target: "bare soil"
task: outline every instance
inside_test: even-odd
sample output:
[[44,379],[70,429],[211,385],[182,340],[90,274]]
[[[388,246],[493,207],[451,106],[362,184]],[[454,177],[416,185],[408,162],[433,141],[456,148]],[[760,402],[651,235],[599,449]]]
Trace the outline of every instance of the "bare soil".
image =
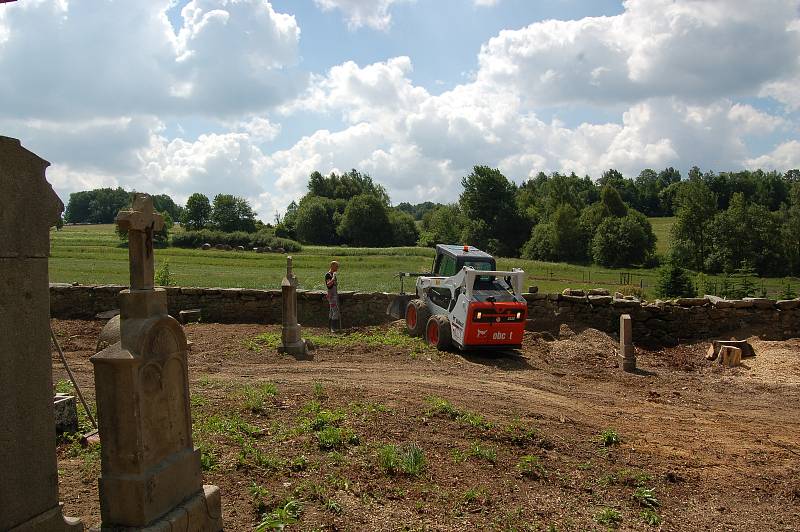
[[[627,375],[618,368],[615,339],[593,329],[573,331],[563,327],[558,338],[529,334],[521,351],[501,354],[440,352],[411,345],[392,346],[346,345],[319,348],[311,361],[299,361],[249,341],[265,331],[278,332],[273,326],[197,324],[185,328],[192,345],[189,362],[196,443],[214,455],[204,481],[221,486],[226,530],[251,530],[268,514],[294,500],[300,506],[298,521],[287,528],[301,530],[604,530],[613,525],[620,530],[800,530],[800,340],[775,342],[750,338],[757,355],[740,368],[726,369],[704,359],[707,341],[656,351],[636,350],[640,372]],[[89,526],[99,524],[96,453],[76,451],[74,444],[59,444],[60,491],[66,515],[79,516]],[[102,322],[56,320],[53,325],[86,396],[94,400],[91,357]],[[416,443],[423,450],[427,466],[419,476],[386,473],[377,460],[380,445]],[[306,421],[318,409],[343,412],[342,426],[358,437],[334,452],[322,450]],[[243,439],[272,461],[241,458],[246,444],[234,428],[213,433],[197,428],[215,417],[240,420],[260,429]],[[244,386],[274,382],[278,393],[257,410],[246,406]],[[644,507],[633,495],[652,488],[661,525],[645,524]],[[518,467],[521,456],[536,456],[543,469],[524,477]],[[446,399],[461,417],[431,411],[430,396]],[[598,435],[613,428],[622,442],[604,447]],[[54,381],[67,379],[58,357],[53,356]]]

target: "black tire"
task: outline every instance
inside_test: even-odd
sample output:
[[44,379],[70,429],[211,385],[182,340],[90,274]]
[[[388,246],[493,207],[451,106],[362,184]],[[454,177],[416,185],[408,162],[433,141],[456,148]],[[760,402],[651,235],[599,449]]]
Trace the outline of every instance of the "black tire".
[[414,299],[409,302],[406,308],[405,315],[406,327],[407,331],[410,336],[420,337],[423,336],[427,322],[430,316],[430,311],[421,299]]
[[429,318],[426,325],[424,337],[428,344],[437,348],[438,350],[443,351],[450,349],[452,345],[451,327],[448,317],[444,315],[434,315]]

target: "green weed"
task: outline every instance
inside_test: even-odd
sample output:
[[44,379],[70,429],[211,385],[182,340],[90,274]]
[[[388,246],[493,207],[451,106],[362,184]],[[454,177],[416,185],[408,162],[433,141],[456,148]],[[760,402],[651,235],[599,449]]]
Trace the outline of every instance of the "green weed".
[[607,447],[615,446],[621,444],[621,439],[617,432],[612,429],[606,429],[600,434],[598,439],[602,446]]
[[334,426],[327,426],[316,433],[317,442],[320,449],[326,451],[344,448],[347,444],[354,445],[359,445],[359,439],[357,435],[348,429]]
[[302,507],[299,501],[292,499],[287,502],[283,505],[264,515],[263,519],[255,528],[256,532],[263,532],[267,530],[282,530],[288,525],[297,523],[302,512]]
[[660,506],[660,502],[655,495],[655,490],[651,488],[647,488],[640,486],[635,489],[632,495],[633,500],[643,507],[652,510]]
[[616,528],[618,526],[622,519],[621,513],[615,509],[609,508],[605,508],[595,515],[595,521],[599,524],[612,528]]
[[324,401],[328,396],[326,392],[322,383],[317,382],[313,384],[313,394],[316,399],[320,401]]
[[69,394],[73,393],[74,389],[73,385],[72,385],[71,381],[67,380],[61,380],[56,383],[54,387],[55,393],[62,393]]
[[392,475],[401,473],[405,475],[415,477],[422,473],[426,465],[426,460],[423,451],[415,442],[400,448],[392,444],[381,445],[378,450],[378,464],[387,474]]
[[517,465],[517,469],[523,477],[539,480],[547,477],[547,472],[545,468],[541,463],[539,457],[530,455],[521,457]]
[[289,463],[289,470],[296,472],[305,471],[308,467],[308,459],[303,455],[293,458]]
[[479,442],[473,442],[468,451],[469,455],[475,458],[489,462],[493,464],[497,461],[497,454],[495,449],[490,447],[486,447],[482,446]]
[[646,509],[641,512],[640,516],[645,523],[653,527],[659,526],[661,524],[662,520],[658,513],[651,509]]
[[246,409],[256,414],[265,413],[268,407],[268,402],[272,400],[277,394],[277,389],[275,384],[269,382],[258,385],[246,385],[242,387],[241,392],[244,399],[243,404]]

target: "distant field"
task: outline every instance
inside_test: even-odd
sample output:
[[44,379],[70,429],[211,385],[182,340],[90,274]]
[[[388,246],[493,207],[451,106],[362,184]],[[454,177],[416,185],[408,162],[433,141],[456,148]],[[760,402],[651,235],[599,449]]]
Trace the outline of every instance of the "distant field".
[[[323,277],[330,260],[340,260],[340,290],[398,292],[399,280],[395,277],[398,271],[430,271],[434,250],[427,248],[408,247],[400,248],[361,248],[305,246],[303,251],[295,254],[294,269],[303,289],[324,289]],[[156,249],[156,266],[167,260],[177,285],[185,286],[261,288],[279,288],[285,269],[285,256],[271,253],[208,251],[174,248]],[[127,249],[119,246],[120,242],[111,225],[69,226],[59,231],[52,230],[50,277],[52,282],[78,282],[84,284],[128,284]],[[618,270],[589,266],[500,258],[497,263],[500,269],[523,268],[527,274],[527,285],[537,285],[542,292],[559,292],[568,287],[575,288],[600,287],[627,292],[638,288],[651,295],[657,276],[657,270],[632,268]],[[771,294],[782,292],[786,279],[765,279],[757,281]],[[800,281],[792,280],[795,291],[800,291]],[[658,226],[662,232],[669,224],[661,221]],[[413,289],[413,279],[406,289]]]
[[661,217],[657,218],[648,218],[652,226],[657,239],[656,249],[658,253],[665,254],[671,246],[671,236],[670,232],[675,220],[675,217]]

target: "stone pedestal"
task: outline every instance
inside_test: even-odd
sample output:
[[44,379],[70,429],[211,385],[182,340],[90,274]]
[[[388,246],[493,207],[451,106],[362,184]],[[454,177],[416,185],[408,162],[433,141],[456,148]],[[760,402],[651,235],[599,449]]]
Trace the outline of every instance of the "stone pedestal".
[[297,279],[292,270],[292,258],[290,255],[287,259],[287,273],[282,282],[282,332],[281,336],[282,342],[281,346],[278,348],[279,352],[288,354],[300,358],[308,358],[310,353],[309,349],[305,341],[301,337],[301,327],[297,319]]
[[84,530],[79,521],[63,517],[58,502],[58,482],[54,425],[53,390],[49,325],[49,293],[48,272],[49,232],[63,211],[63,205],[45,178],[45,170],[49,163],[21,146],[18,140],[0,136],[0,332],[0,471],[0,531],[51,531]]
[[[201,532],[215,532],[222,529],[219,489],[214,486],[203,486],[199,452],[193,447],[188,382],[187,342],[181,325],[167,314],[167,297],[164,289],[154,289],[147,277],[152,275],[152,266],[146,264],[131,268],[132,289],[120,293],[120,341],[104,349],[91,358],[94,367],[101,447],[101,475],[99,482],[102,530],[136,529],[155,530],[189,530]],[[149,239],[136,249],[131,248],[131,262],[152,260],[152,243]],[[138,205],[147,214],[148,206]],[[129,226],[129,233],[138,229]]]
[[632,321],[631,316],[627,314],[620,315],[620,353],[622,369],[627,372],[632,372],[636,370],[636,359],[632,339]]

